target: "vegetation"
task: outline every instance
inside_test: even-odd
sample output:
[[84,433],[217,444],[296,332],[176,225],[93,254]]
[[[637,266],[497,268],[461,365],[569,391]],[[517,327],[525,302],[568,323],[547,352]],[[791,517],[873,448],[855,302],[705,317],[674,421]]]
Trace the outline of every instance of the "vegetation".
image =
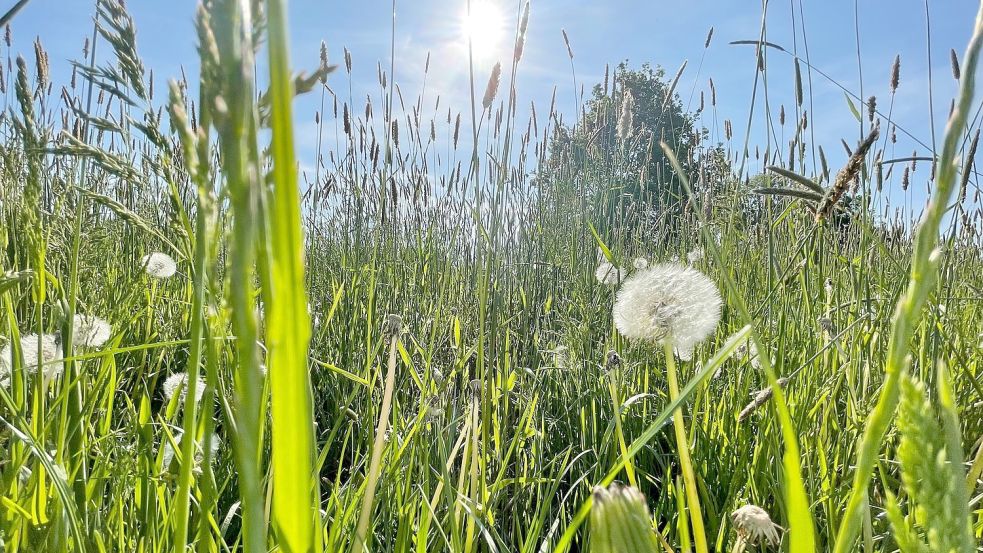
[[[514,62],[493,72],[482,99],[465,108],[472,135],[456,113],[407,102],[381,69],[378,95],[365,103],[340,93],[353,61],[331,65],[325,52],[312,74],[290,73],[285,0],[210,0],[195,14],[201,75],[194,82],[172,81],[163,100],[139,55],[134,25],[120,0],[99,0],[94,46],[78,64],[71,85],[55,95],[40,42],[32,66],[18,56],[0,82],[14,93],[0,127],[0,540],[8,551],[557,551],[975,551],[982,537],[983,413],[983,256],[980,197],[973,164],[980,130],[974,87],[983,23],[979,17],[964,58],[953,66],[960,83],[942,148],[915,177],[914,159],[885,160],[895,123],[869,99],[855,110],[863,139],[840,171],[808,142],[807,96],[798,80],[793,117],[772,122],[792,128],[789,150],[764,152],[762,174],[751,176],[749,149],[724,121],[725,141],[716,143],[675,95],[679,76],[622,64],[597,87],[572,126],[552,110],[521,123],[514,118],[529,7],[519,14]],[[334,107],[319,114],[319,160],[310,184],[298,180],[291,99],[303,93],[322,94]],[[882,191],[923,177],[931,198],[916,229],[881,215]],[[759,57],[782,47],[753,41]],[[699,109],[716,107],[712,89]],[[789,58],[803,74],[813,68]]]

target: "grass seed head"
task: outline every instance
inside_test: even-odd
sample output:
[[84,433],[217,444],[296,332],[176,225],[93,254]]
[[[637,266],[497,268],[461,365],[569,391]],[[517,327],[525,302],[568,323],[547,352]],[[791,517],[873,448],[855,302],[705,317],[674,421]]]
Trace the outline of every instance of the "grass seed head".
[[625,90],[622,101],[622,108],[620,116],[618,120],[616,129],[618,138],[624,140],[630,137],[633,129],[634,99],[630,90]]
[[490,76],[482,101],[482,105],[485,110],[488,110],[494,101],[497,95],[500,84],[502,68],[501,64],[499,61],[494,67]]
[[899,85],[900,79],[900,55],[897,55],[892,66],[891,73],[890,86],[892,94],[895,93]]

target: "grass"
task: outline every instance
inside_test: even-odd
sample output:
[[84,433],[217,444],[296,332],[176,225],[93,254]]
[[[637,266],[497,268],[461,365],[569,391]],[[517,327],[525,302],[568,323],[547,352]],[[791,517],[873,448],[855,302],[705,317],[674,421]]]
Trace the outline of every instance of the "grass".
[[[10,551],[541,551],[579,551],[632,544],[640,551],[972,551],[983,537],[979,487],[983,468],[980,207],[972,156],[981,124],[974,92],[980,21],[960,68],[960,91],[933,172],[892,152],[894,97],[886,115],[855,95],[861,137],[878,121],[881,134],[839,175],[817,156],[804,116],[817,69],[795,56],[798,85],[790,122],[769,120],[778,110],[749,106],[749,118],[793,129],[791,149],[750,158],[751,145],[687,130],[676,93],[685,67],[660,85],[659,110],[647,120],[641,90],[634,91],[634,118],[622,116],[626,84],[639,75],[620,68],[585,107],[589,117],[564,126],[553,107],[524,123],[515,118],[522,47],[477,99],[473,67],[470,105],[437,110],[425,92],[411,100],[379,66],[379,91],[363,106],[325,59],[311,76],[291,72],[284,1],[214,0],[195,15],[201,70],[196,101],[177,80],[160,101],[140,60],[133,23],[117,0],[98,0],[97,44],[62,97],[52,95],[42,55],[15,63],[0,133],[0,340],[14,352],[9,382],[0,388],[0,541]],[[675,360],[671,346],[626,340],[611,323],[616,289],[594,279],[601,257],[619,267],[684,259],[698,249],[692,264],[717,282],[725,308],[715,334],[698,346],[692,361]],[[317,179],[304,185],[298,180],[291,98],[312,90],[321,95]],[[930,185],[932,199],[914,230],[882,214],[886,190],[910,179]],[[47,383],[19,354],[27,334],[58,334],[65,369]],[[783,530],[781,545],[756,544],[729,514],[748,504],[760,505]],[[72,334],[74,314],[99,315],[115,329],[105,345],[85,349]],[[179,265],[174,278],[152,279],[139,263],[150,252],[167,252]],[[179,371],[203,377],[201,401],[194,377],[178,401],[164,398],[162,382]],[[518,42],[536,18],[516,13]],[[753,41],[761,56],[797,54]],[[267,55],[270,74],[253,74],[261,55]],[[458,109],[471,112],[472,128],[461,129]],[[575,84],[578,80],[570,37],[564,33]],[[641,124],[661,124],[668,134],[656,137]],[[768,90],[768,70],[759,70],[757,87]],[[712,99],[703,117],[718,118]],[[163,463],[167,443],[176,461]]]

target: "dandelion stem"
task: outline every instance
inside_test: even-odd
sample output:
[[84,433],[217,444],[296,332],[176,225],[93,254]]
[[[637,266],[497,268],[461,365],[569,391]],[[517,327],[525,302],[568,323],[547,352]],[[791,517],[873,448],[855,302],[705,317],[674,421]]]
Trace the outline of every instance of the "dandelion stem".
[[[673,413],[673,423],[686,495],[690,510],[690,519],[692,526],[697,553],[708,553],[708,548],[696,481],[689,450],[687,434],[683,417],[682,406]],[[677,372],[672,341],[668,339],[663,342],[666,361],[667,377],[671,402],[679,398],[679,389]]]

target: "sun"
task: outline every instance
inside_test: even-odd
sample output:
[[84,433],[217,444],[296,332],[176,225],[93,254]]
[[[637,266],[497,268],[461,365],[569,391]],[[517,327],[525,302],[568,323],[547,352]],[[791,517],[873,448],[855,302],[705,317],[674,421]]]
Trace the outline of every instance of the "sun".
[[474,59],[481,61],[490,60],[499,51],[505,36],[506,23],[504,14],[500,6],[492,0],[472,0],[469,12],[466,4],[461,16],[461,30],[463,47],[466,52],[470,43]]

